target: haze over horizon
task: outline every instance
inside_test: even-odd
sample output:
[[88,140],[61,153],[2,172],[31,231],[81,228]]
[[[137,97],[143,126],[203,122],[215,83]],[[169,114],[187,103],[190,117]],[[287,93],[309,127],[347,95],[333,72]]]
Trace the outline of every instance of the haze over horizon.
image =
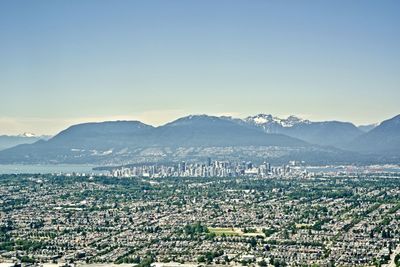
[[0,134],[19,134],[25,132],[53,135],[73,124],[94,121],[119,120],[138,120],[153,125],[159,125],[190,114],[229,115],[241,118],[262,113],[283,117],[294,115],[315,121],[336,120],[353,122],[357,125],[381,122],[399,114],[400,84],[400,1],[378,1],[292,2],[276,1],[217,1],[186,2],[180,1],[121,1],[117,3],[109,1],[0,1],[0,92],[3,100],[0,106]]
[[[176,120],[180,118],[189,116],[194,115],[200,115],[215,116],[219,117],[223,116],[227,116],[240,119],[244,119],[248,117],[255,116],[260,114],[271,115],[281,119],[285,119],[290,116],[295,116],[301,119],[309,120],[317,122],[318,121],[340,121],[353,123],[357,126],[364,126],[378,124],[385,120],[390,119],[400,114],[397,114],[392,116],[373,123],[363,124],[357,124],[347,120],[328,119],[324,120],[313,120],[305,116],[301,116],[294,114],[278,116],[274,114],[264,113],[260,112],[255,114],[249,114],[245,116],[238,116],[234,113],[229,113],[207,114],[203,113],[187,114],[183,114],[178,117],[172,117],[163,121],[159,121],[160,118],[166,118],[161,116],[151,117],[152,113],[147,114],[145,113],[137,117],[131,116],[120,116],[98,117],[92,117],[72,119],[68,119],[57,122],[51,122],[54,127],[54,130],[50,132],[44,132],[39,129],[36,125],[36,121],[21,120],[21,124],[14,123],[17,127],[15,128],[17,132],[13,132],[7,133],[7,131],[4,133],[0,132],[0,136],[3,135],[20,135],[29,134],[48,136],[56,135],[67,128],[74,125],[86,123],[98,123],[110,121],[139,121],[148,125],[154,126],[156,127],[161,126]],[[38,131],[27,131],[25,125],[27,124],[31,124],[32,128],[36,128]],[[49,121],[45,122],[49,124]],[[18,129],[21,130],[18,133]]]

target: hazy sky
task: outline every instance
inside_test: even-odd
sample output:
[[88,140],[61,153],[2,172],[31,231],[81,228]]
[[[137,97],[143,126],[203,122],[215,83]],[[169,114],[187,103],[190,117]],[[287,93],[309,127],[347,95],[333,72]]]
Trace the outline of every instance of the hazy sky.
[[3,0],[0,4],[0,134],[13,134],[28,131],[40,134],[54,134],[72,123],[119,119],[138,119],[151,124],[160,124],[183,115],[194,114],[225,114],[242,117],[259,113],[269,113],[281,116],[295,114],[314,120],[338,119],[361,124],[380,121],[400,113],[400,1],[333,0],[329,1],[240,1],[236,0],[222,1],[163,1],[99,1],[76,0],[54,1],[27,1]]

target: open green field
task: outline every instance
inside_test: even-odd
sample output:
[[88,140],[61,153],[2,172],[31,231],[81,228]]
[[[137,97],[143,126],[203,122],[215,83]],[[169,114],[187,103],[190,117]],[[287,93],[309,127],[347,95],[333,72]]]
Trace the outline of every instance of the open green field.
[[210,233],[214,233],[218,236],[220,236],[224,234],[227,236],[265,236],[265,234],[259,229],[258,229],[254,232],[248,233],[244,233],[242,229],[238,228],[234,228],[222,227],[218,228],[208,227],[208,229]]
[[208,229],[210,233],[214,233],[218,236],[220,236],[224,234],[227,236],[238,236],[242,233],[241,232],[239,229],[231,228],[213,228],[209,227]]

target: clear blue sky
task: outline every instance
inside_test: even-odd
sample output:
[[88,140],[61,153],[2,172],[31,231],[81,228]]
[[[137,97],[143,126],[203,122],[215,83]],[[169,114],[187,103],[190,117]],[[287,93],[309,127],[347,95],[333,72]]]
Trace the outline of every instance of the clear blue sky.
[[351,121],[357,124],[377,122],[400,113],[400,1],[337,0],[333,1],[202,1],[100,1],[72,0],[58,1],[2,0],[0,6],[0,135],[28,131],[53,134],[72,123],[113,119],[138,119],[151,124],[160,124],[186,114],[229,114],[240,117],[260,113],[270,113],[281,116],[295,114],[314,120],[327,120],[334,119]]

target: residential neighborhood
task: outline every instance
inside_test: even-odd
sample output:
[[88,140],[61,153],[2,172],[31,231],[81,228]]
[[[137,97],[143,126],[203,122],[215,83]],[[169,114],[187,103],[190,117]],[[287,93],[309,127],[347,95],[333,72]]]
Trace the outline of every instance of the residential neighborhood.
[[400,177],[398,173],[362,174],[356,177],[327,173],[304,177],[202,177],[124,177],[81,175],[2,175],[0,181],[0,263],[18,266],[57,264],[53,266],[81,266],[101,264],[123,264],[143,266],[197,266],[201,265],[276,266],[381,266],[394,260],[400,244]]

